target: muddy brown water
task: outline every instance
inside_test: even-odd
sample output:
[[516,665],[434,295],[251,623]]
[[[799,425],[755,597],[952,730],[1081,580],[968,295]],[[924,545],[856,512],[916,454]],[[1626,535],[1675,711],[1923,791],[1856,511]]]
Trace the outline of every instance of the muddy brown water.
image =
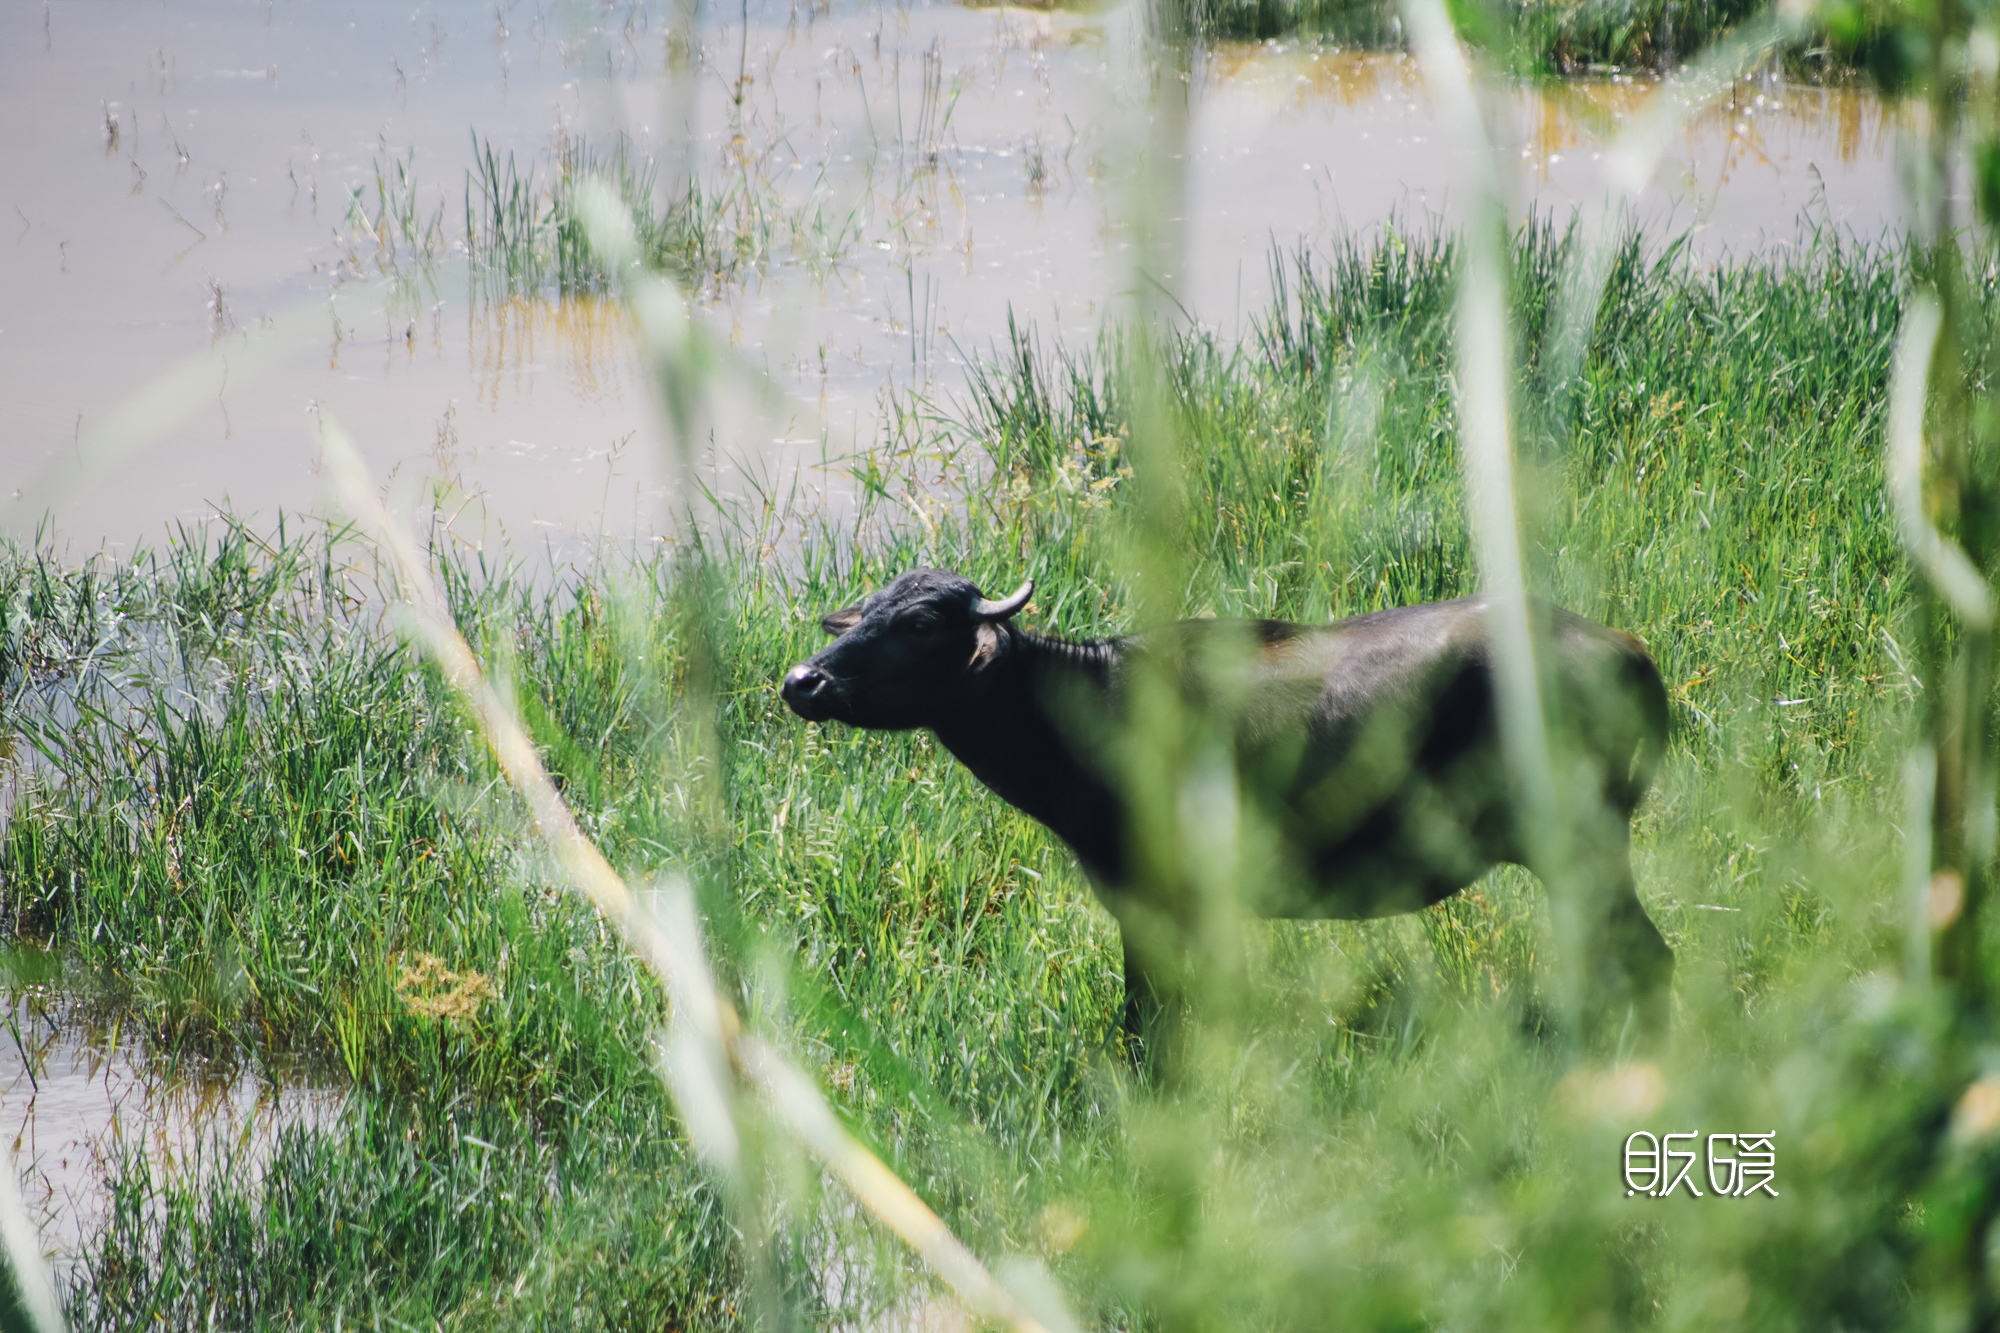
[[[695,74],[669,81],[665,10],[612,2],[589,29],[521,0],[478,9],[359,0],[299,8],[226,0],[179,0],[136,8],[103,0],[53,0],[0,12],[0,231],[0,400],[8,404],[0,462],[0,514],[17,534],[36,526],[27,508],[116,404],[187,357],[244,347],[267,319],[362,288],[378,257],[346,219],[352,190],[372,195],[375,166],[410,156],[420,210],[460,237],[472,132],[547,174],[550,141],[631,133],[638,155],[766,201],[779,240],[753,274],[702,294],[700,316],[791,396],[776,414],[726,410],[715,421],[715,476],[838,486],[816,463],[875,438],[884,388],[955,389],[965,361],[1003,338],[1008,315],[1077,341],[1126,307],[1132,287],[1128,168],[1140,145],[1130,16],[981,8],[751,8],[749,28],[716,16],[701,29]],[[468,523],[520,543],[658,530],[665,504],[654,414],[621,314],[600,302],[473,299],[454,260],[388,311],[326,329],[275,369],[223,371],[184,421],[95,481],[57,519],[71,547],[113,549],[226,505],[262,516],[326,505],[313,424],[330,413],[358,439],[380,477],[456,476],[476,499]],[[1271,248],[1322,242],[1340,230],[1452,213],[1453,152],[1408,59],[1270,44],[1226,49],[1198,63],[1185,179],[1186,263],[1168,280],[1191,313],[1230,334],[1263,306]],[[1692,230],[1697,251],[1713,256],[1790,242],[1804,210],[1870,237],[1896,225],[1895,114],[1860,92],[1790,88],[1767,80],[1740,85],[1680,134],[1638,209],[1651,223]],[[1654,87],[1647,81],[1603,81],[1510,91],[1514,207],[1563,212],[1599,196],[1603,146]]]
[[166,1062],[151,1054],[141,1035],[116,1014],[97,1013],[44,986],[26,986],[0,997],[0,1149],[12,1156],[20,1175],[22,1197],[56,1266],[72,1265],[110,1212],[105,1170],[121,1153],[144,1152],[157,1177],[225,1169],[254,1183],[287,1125],[332,1125],[343,1095],[324,1078],[263,1079],[242,1065],[187,1058]]
[[[1015,319],[1078,343],[1131,306],[1130,166],[1142,141],[1131,13],[753,4],[702,24],[692,75],[673,78],[666,9],[611,0],[574,28],[562,8],[518,0],[477,7],[353,0],[290,7],[244,0],[50,0],[0,7],[0,523],[19,536],[37,528],[39,485],[70,474],[93,428],[154,378],[218,351],[222,369],[193,406],[73,495],[51,529],[59,547],[118,552],[224,507],[256,517],[327,508],[314,425],[339,419],[388,485],[451,478],[458,534],[469,543],[563,544],[661,533],[668,505],[658,425],[625,313],[600,298],[491,297],[467,290],[464,259],[448,256],[385,307],[358,318],[337,300],[368,289],[387,257],[348,220],[354,190],[370,196],[378,163],[409,162],[419,210],[458,242],[474,132],[546,178],[551,145],[627,133],[665,182],[692,171],[719,196],[755,200],[770,240],[743,274],[695,294],[699,318],[787,395],[774,410],[721,402],[704,458],[721,494],[797,487],[806,504],[843,504],[838,457],[878,436],[885,395],[918,389],[947,399]],[[1270,254],[1384,222],[1453,217],[1456,157],[1409,59],[1276,43],[1210,52],[1192,72],[1181,270],[1165,279],[1193,317],[1234,335],[1264,306]],[[1712,260],[1795,243],[1802,214],[1870,239],[1900,225],[1895,152],[1904,113],[1856,91],[1797,88],[1764,78],[1741,83],[1688,120],[1637,205],[1638,217]],[[23,1045],[0,1036],[0,1117],[53,1247],[73,1247],[103,1212],[96,1165],[117,1133],[171,1157],[200,1126],[264,1143],[285,1115],[329,1115],[334,1093],[157,1069],[130,1037],[64,1021],[62,1004],[14,999]],[[1564,214],[1602,198],[1606,146],[1657,89],[1648,79],[1500,89],[1512,208]],[[276,364],[258,367],[252,345],[271,320],[322,308],[325,327]]]

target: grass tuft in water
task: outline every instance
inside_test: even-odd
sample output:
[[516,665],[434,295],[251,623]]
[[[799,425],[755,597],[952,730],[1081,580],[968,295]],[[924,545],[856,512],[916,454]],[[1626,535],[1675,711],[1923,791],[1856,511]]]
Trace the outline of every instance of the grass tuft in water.
[[474,165],[464,176],[461,230],[451,234],[444,195],[420,180],[413,156],[375,160],[371,181],[353,186],[342,240],[344,270],[422,277],[457,255],[468,260],[475,288],[492,297],[603,295],[612,286],[585,238],[576,192],[587,180],[605,184],[628,210],[643,262],[693,291],[713,291],[780,262],[798,264],[815,277],[824,276],[859,236],[860,212],[836,209],[824,175],[794,200],[756,162],[746,162],[719,183],[663,183],[652,157],[643,157],[625,136],[603,145],[564,136],[546,154],[525,158],[474,133],[472,141]]

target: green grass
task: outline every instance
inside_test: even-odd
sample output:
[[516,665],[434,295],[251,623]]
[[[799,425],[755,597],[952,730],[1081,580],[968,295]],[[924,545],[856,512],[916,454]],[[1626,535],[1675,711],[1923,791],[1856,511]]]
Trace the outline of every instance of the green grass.
[[645,265],[696,291],[714,290],[780,263],[797,264],[816,277],[823,276],[858,238],[859,212],[836,209],[823,174],[799,199],[786,198],[760,158],[748,157],[720,182],[663,183],[655,163],[622,135],[603,144],[565,138],[543,154],[523,158],[473,133],[473,164],[462,184],[462,220],[455,230],[449,223],[445,192],[420,177],[414,156],[375,160],[371,179],[351,188],[341,241],[348,270],[421,278],[456,260],[467,264],[474,289],[490,297],[603,295],[611,285],[584,237],[577,192],[586,179],[611,189],[629,214]]
[[[1769,9],[1764,0],[1522,0],[1518,3],[1466,3],[1451,7],[1460,34],[1514,74],[1532,76],[1566,76],[1608,73],[1667,74]],[[1306,40],[1365,49],[1401,49],[1405,44],[1400,7],[1389,0],[1196,0],[1191,18],[1195,30],[1214,40]],[[1830,40],[1824,23],[1816,20],[1809,32],[1786,44],[1781,65],[1790,77],[1814,82],[1845,79],[1880,62],[1853,41]]]
[[[743,260],[754,258],[769,245],[750,232],[737,231],[734,246],[720,242],[730,234],[716,205],[696,181],[662,207],[662,191],[651,160],[637,161],[629,141],[621,139],[606,151],[581,142],[564,142],[545,164],[518,165],[515,153],[500,154],[490,142],[474,136],[474,169],[466,174],[461,247],[482,284],[502,293],[600,294],[609,286],[584,237],[575,193],[585,179],[607,182],[629,212],[646,263],[697,289],[729,279]],[[538,177],[537,165],[545,166],[545,178]]]
[[[1510,870],[1420,918],[1253,927],[1241,987],[1199,1027],[1202,1079],[1172,1099],[1135,1093],[1109,1040],[1120,985],[1115,933],[1063,850],[919,735],[867,735],[798,723],[776,697],[780,673],[819,644],[818,616],[919,563],[959,568],[994,590],[1036,577],[1035,624],[1078,635],[1128,628],[1135,595],[1121,560],[1131,494],[1128,344],[1058,349],[1017,333],[962,405],[915,405],[856,471],[868,498],[857,521],[767,510],[714,534],[726,822],[707,825],[681,711],[689,666],[673,558],[603,561],[533,579],[440,553],[459,623],[513,696],[582,823],[635,881],[678,869],[696,878],[724,979],[751,1020],[819,1074],[855,1127],[984,1254],[1046,1262],[1088,1324],[1154,1328],[1386,1327],[1885,1327],[1949,1307],[1954,1259],[1982,1233],[1991,1147],[1940,1133],[1975,1065],[1922,994],[1900,987],[1900,750],[1910,725],[1909,584],[1880,499],[1884,383],[1908,266],[1900,254],[1820,240],[1793,258],[1708,269],[1634,238],[1618,251],[1585,357],[1568,371],[1552,344],[1568,240],[1537,225],[1517,238],[1512,275],[1533,584],[1558,601],[1647,639],[1675,700],[1675,751],[1639,822],[1640,892],[1679,954],[1674,1049],[1625,1093],[1548,1034],[1550,928],[1534,881]],[[650,1063],[664,1001],[603,927],[561,893],[456,701],[377,621],[374,575],[336,534],[262,539],[230,526],[114,569],[16,551],[0,567],[0,700],[32,763],[0,846],[0,906],[9,936],[51,944],[168,1051],[231,1051],[278,1072],[297,1052],[320,1053],[352,1087],[341,1124],[290,1136],[256,1188],[231,1172],[171,1176],[133,1156],[112,1164],[118,1206],[69,1297],[79,1328],[196,1323],[213,1302],[236,1326],[735,1327],[776,1307],[804,1327],[849,1325],[926,1298],[907,1258],[777,1147],[751,1203],[725,1200],[693,1164]],[[1279,262],[1283,295],[1241,347],[1192,332],[1167,348],[1167,385],[1187,442],[1184,612],[1320,619],[1472,589],[1449,380],[1453,247],[1433,236],[1393,234]],[[1780,1201],[1624,1199],[1617,1145],[1639,1128],[1778,1131]],[[491,985],[469,1018],[430,1017],[397,985],[425,954]],[[943,470],[967,497],[917,518],[897,499]]]
[[[134,1149],[114,1161],[110,1217],[77,1280],[96,1326],[131,1327],[163,1321],[177,1327],[312,1326],[333,1309],[414,1318],[425,1312],[473,1311],[499,1325],[524,1311],[558,1311],[565,1287],[585,1265],[614,1267],[596,1278],[599,1301],[559,1327],[617,1327],[620,1303],[677,1324],[724,1323],[734,1303],[740,1264],[731,1252],[726,1214],[654,1106],[619,1105],[620,1115],[586,1115],[558,1152],[500,1106],[411,1109],[357,1097],[334,1132],[291,1128],[280,1133],[256,1194],[212,1184],[246,1178],[240,1147],[223,1142],[204,1144],[170,1176]],[[621,1212],[649,1213],[653,1225],[606,1230],[600,1205],[608,1196]]]

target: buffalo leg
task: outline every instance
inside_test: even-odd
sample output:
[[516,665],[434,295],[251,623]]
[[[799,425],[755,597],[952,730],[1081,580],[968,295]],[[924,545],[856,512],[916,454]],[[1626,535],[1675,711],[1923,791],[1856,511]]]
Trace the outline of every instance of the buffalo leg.
[[1614,1042],[1629,1031],[1642,1045],[1656,1046],[1665,1039],[1669,1023],[1674,955],[1638,898],[1630,864],[1629,827],[1621,820],[1615,832],[1600,829],[1592,854],[1575,867],[1589,897],[1583,934],[1585,1029],[1595,1044]]
[[1158,995],[1150,977],[1139,958],[1139,952],[1132,940],[1132,929],[1121,928],[1123,952],[1125,998],[1122,1021],[1122,1030],[1127,1041],[1135,1050],[1143,1049],[1147,1037],[1157,1026],[1161,1008]]
[[1159,984],[1157,973],[1144,961],[1144,950],[1133,943],[1135,929],[1121,924],[1124,966],[1125,996],[1121,1026],[1128,1057],[1143,1081],[1156,1085],[1164,1082],[1175,1036],[1173,1019],[1176,1009]]

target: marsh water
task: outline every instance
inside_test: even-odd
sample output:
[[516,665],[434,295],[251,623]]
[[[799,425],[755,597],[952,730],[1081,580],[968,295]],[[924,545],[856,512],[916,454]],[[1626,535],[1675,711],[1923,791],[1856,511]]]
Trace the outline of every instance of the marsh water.
[[159,1178],[207,1169],[257,1174],[287,1125],[332,1123],[341,1097],[324,1077],[262,1078],[238,1062],[187,1057],[169,1061],[150,1053],[145,1035],[121,1015],[102,1013],[48,988],[28,985],[0,999],[0,1141],[19,1169],[23,1200],[58,1262],[74,1259],[84,1241],[106,1221],[112,1203],[105,1189],[105,1170],[121,1154],[144,1153]]
[[[468,542],[567,545],[663,532],[670,509],[655,413],[625,314],[602,298],[501,295],[468,281],[461,220],[476,141],[543,173],[565,147],[628,138],[664,193],[691,176],[731,207],[743,262],[692,294],[699,317],[782,397],[719,412],[702,464],[720,496],[790,491],[809,504],[843,502],[842,458],[878,439],[887,403],[914,390],[946,404],[1015,320],[1049,340],[1087,341],[1133,299],[1132,161],[1143,145],[1143,80],[1131,13],[960,7],[776,7],[764,2],[704,16],[690,57],[661,8],[614,2],[567,8],[516,0],[480,6],[330,2],[50,0],[0,9],[0,403],[0,518],[15,537],[36,532],[51,494],[64,500],[43,537],[65,552],[122,551],[226,507],[253,520],[329,508],[315,429],[338,419],[388,486],[445,478],[456,488],[455,530]],[[1276,43],[1208,51],[1191,70],[1180,271],[1158,275],[1189,318],[1236,335],[1267,300],[1271,256],[1399,219],[1414,226],[1454,217],[1457,159],[1411,61],[1401,56]],[[1874,238],[1898,227],[1897,110],[1856,91],[1792,87],[1767,76],[1738,84],[1689,119],[1635,207],[1638,220],[1712,260],[1793,243],[1810,224]],[[218,1130],[263,1145],[286,1116],[330,1114],[332,1091],[277,1090],[244,1073],[154,1064],[136,1036],[73,1020],[76,1009],[17,997],[0,1054],[0,1114],[55,1246],[72,1245],[104,1205],[93,1172],[119,1134],[170,1154]],[[1650,78],[1499,87],[1513,210],[1562,217],[1603,197],[1606,148],[1658,87]],[[445,252],[428,266],[386,252],[352,207],[401,164],[416,217],[437,219]],[[150,442],[78,471],[94,429],[161,376],[189,390],[142,422]],[[303,310],[321,322],[284,356],[259,356],[259,338]],[[386,302],[340,305],[393,271],[404,283]]]
[[[464,258],[450,253],[384,308],[344,318],[331,296],[363,290],[389,263],[349,210],[401,163],[418,212],[459,248],[475,137],[547,178],[552,147],[628,136],[665,190],[687,173],[755,208],[746,264],[697,295],[701,318],[786,394],[774,409],[723,413],[706,448],[722,488],[841,485],[820,463],[876,438],[883,392],[923,388],[948,401],[968,359],[992,352],[1012,316],[1047,337],[1083,342],[1132,292],[1129,163],[1141,149],[1143,105],[1131,16],[995,7],[771,7],[706,13],[692,63],[675,64],[666,11],[644,5],[413,7],[358,0],[285,7],[245,0],[178,0],[137,9],[100,0],[53,0],[0,13],[1,215],[11,238],[0,250],[1,514],[16,535],[35,530],[53,478],[68,480],[54,529],[70,549],[120,549],[225,506],[263,518],[325,506],[315,425],[337,418],[383,477],[454,476],[472,501],[468,532],[523,542],[658,531],[666,509],[653,408],[618,309],[595,299],[498,298],[469,289]],[[1415,226],[1453,213],[1454,152],[1407,57],[1273,44],[1214,50],[1194,64],[1184,194],[1185,272],[1162,275],[1189,316],[1231,334],[1262,307],[1272,253],[1399,218]],[[1640,219],[1716,258],[1791,242],[1806,217],[1872,238],[1896,226],[1895,113],[1859,92],[1788,87],[1766,78],[1737,86],[1688,122],[1637,206]],[[1506,88],[1515,208],[1559,216],[1602,195],[1603,148],[1655,88],[1645,78]],[[213,351],[221,355],[182,412],[160,414],[152,443],[91,475],[70,476],[93,427],[154,378]],[[323,326],[277,364],[256,365],[250,349],[273,318],[327,305]]]

